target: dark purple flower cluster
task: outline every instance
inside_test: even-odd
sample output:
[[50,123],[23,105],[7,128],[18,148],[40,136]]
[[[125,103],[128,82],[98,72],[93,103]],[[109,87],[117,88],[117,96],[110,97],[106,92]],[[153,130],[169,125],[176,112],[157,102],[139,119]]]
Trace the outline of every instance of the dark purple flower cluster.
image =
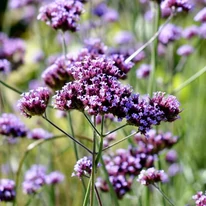
[[18,105],[17,105],[22,114],[26,117],[30,118],[35,115],[42,115],[45,111],[48,104],[50,95],[50,91],[45,87],[40,87],[34,90],[30,90],[29,92],[21,94],[22,98],[18,101]]
[[5,136],[14,138],[19,137],[25,137],[27,134],[28,130],[24,124],[22,123],[20,119],[13,114],[11,114],[3,113],[0,117],[0,134]]
[[88,158],[88,157],[84,157],[80,159],[76,162],[76,163],[74,167],[74,172],[72,173],[72,177],[75,176],[79,177],[80,179],[84,176],[89,176],[91,175],[92,167],[92,163],[91,159]]
[[52,137],[53,135],[54,134],[50,133],[47,131],[41,128],[36,128],[32,130],[28,133],[28,138],[31,139],[35,140],[42,139],[47,139]]
[[188,0],[164,0],[161,4],[162,9],[166,9],[177,10],[179,12],[183,11],[187,11],[191,10],[192,6],[189,2]]
[[192,197],[194,199],[192,200],[196,200],[195,201],[196,206],[205,206],[206,204],[206,194],[204,194],[201,190],[200,192],[196,192],[198,193]]
[[60,30],[65,31],[69,30],[73,32],[77,31],[78,27],[77,21],[78,22],[83,11],[83,6],[81,2],[80,1],[72,0],[67,0],[69,1],[63,0],[57,0],[53,2],[40,8],[40,12],[37,18],[39,20],[44,21],[53,28],[56,29],[62,29]]
[[0,33],[0,59],[7,59],[11,64],[11,70],[15,70],[24,63],[25,49],[26,48],[25,43],[22,39],[18,38],[10,38],[5,35],[6,34]]
[[10,202],[14,200],[16,195],[15,188],[15,182],[13,180],[7,179],[0,179],[0,202]]
[[56,184],[62,182],[64,178],[64,175],[61,173],[57,171],[54,171],[47,175],[46,172],[46,168],[42,165],[33,165],[26,173],[24,178],[24,182],[22,184],[23,188],[23,192],[26,194],[34,194],[36,193],[41,189],[43,185],[48,184]]
[[68,82],[72,80],[73,79],[71,74],[65,69],[69,67],[70,61],[66,60],[64,57],[60,57],[50,66],[42,73],[42,77],[46,85],[55,90],[60,89]]
[[157,170],[153,167],[151,168],[146,169],[148,170],[142,170],[139,175],[137,181],[141,183],[143,185],[147,186],[151,184],[153,184],[157,182],[163,182],[163,183],[168,181],[168,177],[166,173],[162,170]]
[[11,70],[11,66],[10,62],[6,59],[0,59],[0,73],[3,72],[1,73],[8,74]]
[[136,75],[138,79],[141,79],[146,78],[150,75],[151,69],[151,65],[146,64],[142,64],[138,69],[136,72]]
[[94,54],[98,55],[98,54],[102,55],[100,54],[105,54],[107,50],[107,46],[105,46],[103,42],[99,39],[92,39],[94,38],[85,40],[85,48],[87,48],[88,52]]

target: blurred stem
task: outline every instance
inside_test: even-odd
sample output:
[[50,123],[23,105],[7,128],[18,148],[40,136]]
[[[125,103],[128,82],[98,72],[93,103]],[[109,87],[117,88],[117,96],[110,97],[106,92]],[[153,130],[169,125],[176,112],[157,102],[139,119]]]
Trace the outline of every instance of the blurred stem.
[[90,177],[87,187],[86,192],[84,199],[83,206],[87,206],[88,205],[90,190],[90,188],[92,177]]
[[103,159],[101,155],[100,159],[104,174],[105,174],[107,184],[108,184],[110,190],[108,191],[110,191],[111,199],[113,200],[114,206],[119,206],[118,199],[115,191],[112,184],[111,183],[109,177],[109,175],[105,166],[104,160]]
[[65,34],[62,30],[62,46],[63,54],[65,57],[66,60],[67,51],[67,48],[65,38]]
[[130,137],[138,133],[138,131],[137,131],[133,133],[118,141],[104,148],[102,151],[104,151],[122,142],[126,140]]
[[0,83],[11,90],[21,95],[23,92],[19,91],[19,90],[11,86],[4,82],[5,81],[0,80]]
[[[151,97],[153,91],[155,87],[154,81],[155,79],[155,72],[157,64],[157,52],[158,42],[158,38],[156,38],[153,43],[152,48],[151,59],[152,57],[151,62],[152,68],[151,70],[149,82],[148,87],[148,92]],[[157,33],[159,28],[160,24],[161,11],[160,4],[159,4],[155,2],[153,3],[154,9],[156,12],[155,18],[156,17],[154,20],[154,27],[153,31]]]
[[43,118],[44,119],[48,122],[53,126],[64,134],[75,142],[91,154],[93,154],[93,153],[90,149],[85,146],[80,142],[77,140],[72,136],[67,133],[55,124],[48,119],[47,118],[46,116],[42,116]]
[[146,204],[144,205],[149,206],[150,206],[150,192],[149,187],[146,187],[146,194],[145,198],[146,196],[145,202]]
[[101,200],[97,187],[95,185],[95,191],[98,202],[99,206],[103,206],[103,205],[101,201]]
[[153,184],[153,185],[161,194],[168,202],[170,205],[175,206],[172,202],[164,193],[157,185]]
[[128,124],[127,123],[123,125],[105,134],[102,134],[103,137],[109,136],[108,135],[113,133],[127,126]]
[[[97,136],[96,135],[96,130],[94,130],[93,133],[93,148],[92,163],[92,174],[91,179],[92,177],[91,184],[90,199],[90,206],[93,206],[94,204],[94,199],[95,185],[95,181],[96,165],[96,140]],[[94,127],[96,127],[96,116],[94,116]]]
[[177,93],[187,86],[202,75],[203,74],[206,72],[206,66],[192,76],[187,80],[180,85],[178,86],[180,87],[178,87],[171,92],[173,94]]

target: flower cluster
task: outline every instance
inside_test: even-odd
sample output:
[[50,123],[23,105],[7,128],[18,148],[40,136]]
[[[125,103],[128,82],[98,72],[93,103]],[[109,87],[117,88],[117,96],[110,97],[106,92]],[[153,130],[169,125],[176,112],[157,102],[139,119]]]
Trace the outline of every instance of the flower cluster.
[[19,137],[25,137],[27,134],[28,130],[24,124],[21,121],[18,117],[13,114],[3,113],[0,117],[0,134],[5,136],[14,138]]
[[203,8],[203,9],[198,12],[194,18],[195,21],[206,22],[206,7]]
[[206,204],[206,194],[203,194],[202,190],[201,192],[197,192],[197,194],[192,197],[195,201],[196,205],[197,206],[205,206]]
[[39,0],[10,0],[9,2],[9,6],[11,9],[22,8],[28,5],[33,5],[41,3],[41,1]]
[[151,69],[151,65],[146,64],[142,64],[138,69],[136,72],[136,75],[138,79],[141,79],[146,78],[150,75]]
[[6,59],[0,59],[0,74],[1,72],[7,74],[11,71],[11,63]]
[[79,1],[71,0],[65,1],[67,0],[57,0],[53,2],[40,8],[40,12],[37,18],[39,20],[44,21],[53,28],[57,30],[58,29],[62,29],[60,30],[65,31],[69,30],[73,32],[74,32],[78,29],[78,25],[77,22],[78,22],[83,11],[83,6],[81,2]]
[[92,162],[88,157],[84,157],[80,159],[76,162],[76,163],[74,167],[74,173],[73,171],[72,176],[76,176],[80,178],[80,179],[84,176],[90,176],[92,169]]
[[177,54],[180,56],[188,56],[194,52],[194,48],[190,45],[184,45],[180,47],[179,47],[177,51]]
[[157,170],[153,167],[151,168],[146,169],[148,170],[142,170],[139,175],[137,181],[141,183],[143,185],[147,186],[151,184],[153,184],[157,182],[163,182],[163,183],[168,181],[168,177],[166,173],[162,170]]
[[52,137],[53,135],[54,134],[50,133],[47,131],[41,128],[36,128],[32,130],[28,133],[28,138],[31,139],[35,140],[42,139],[47,139]]
[[46,172],[46,168],[42,165],[33,165],[26,173],[24,178],[24,182],[22,184],[23,188],[23,192],[26,194],[34,194],[38,192],[42,187],[43,185],[48,184],[56,184],[62,182],[64,178],[64,175],[61,173],[57,171],[54,171],[47,175]]
[[16,195],[15,188],[15,182],[13,180],[7,179],[0,179],[0,202],[4,201],[6,202],[10,202],[14,200]]
[[21,94],[22,98],[18,101],[18,105],[17,105],[19,109],[23,115],[30,118],[31,117],[35,115],[42,115],[45,111],[48,104],[50,95],[50,91],[45,87],[40,87],[34,90],[30,90],[29,92]]

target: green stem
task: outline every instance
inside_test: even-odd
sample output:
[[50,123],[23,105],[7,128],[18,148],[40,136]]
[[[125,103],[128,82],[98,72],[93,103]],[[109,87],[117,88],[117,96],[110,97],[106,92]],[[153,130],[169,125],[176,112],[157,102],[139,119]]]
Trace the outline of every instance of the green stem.
[[145,203],[146,201],[146,206],[150,206],[150,191],[148,186],[146,189],[146,196]]
[[127,123],[123,125],[107,133],[101,136],[105,137],[108,136],[108,135],[113,133],[127,126],[128,124]]
[[46,116],[42,116],[43,118],[53,126],[64,134],[75,142],[91,154],[92,154],[94,153],[80,142],[77,140],[72,136],[67,133],[52,122],[48,119],[47,118]]
[[65,39],[65,35],[63,31],[62,32],[62,47],[63,53],[65,57],[66,60],[67,51],[67,48]]
[[90,191],[90,187],[92,178],[90,177],[87,188],[86,193],[84,199],[83,206],[87,206],[88,204]]
[[17,89],[16,89],[13,87],[9,85],[1,80],[0,79],[0,83],[11,90],[21,95],[23,92],[22,92]]
[[153,184],[153,185],[161,194],[168,202],[170,205],[175,206],[172,202],[164,193],[157,185]]
[[172,91],[172,94],[178,93],[180,91],[191,83],[198,78],[203,74],[206,72],[206,66],[192,76],[187,80],[180,85],[178,86],[180,87],[178,87]]
[[98,202],[99,206],[103,206],[99,193],[97,187],[95,185],[95,191]]

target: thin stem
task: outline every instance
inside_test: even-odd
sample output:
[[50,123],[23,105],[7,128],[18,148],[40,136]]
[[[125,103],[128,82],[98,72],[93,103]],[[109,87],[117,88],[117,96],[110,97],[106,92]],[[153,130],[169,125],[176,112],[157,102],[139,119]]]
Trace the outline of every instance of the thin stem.
[[94,125],[89,118],[85,113],[86,112],[83,112],[84,116],[85,116],[89,123],[98,135],[101,136],[101,135]]
[[21,95],[23,92],[22,92],[15,88],[9,85],[1,80],[0,79],[0,83],[11,90]]
[[80,142],[70,135],[56,125],[48,119],[46,118],[48,117],[42,116],[44,119],[57,129],[67,136],[79,145],[91,154],[92,154],[94,153]]
[[203,74],[206,72],[206,66],[203,68],[195,74],[189,78],[189,79],[184,82],[178,87],[172,91],[172,94],[178,93],[180,91],[191,83],[198,78]]
[[138,133],[138,131],[137,131],[133,133],[118,141],[104,148],[102,151],[104,151],[122,142],[126,140],[130,137]]
[[98,202],[99,206],[103,206],[103,205],[101,201],[101,200],[97,187],[95,185],[95,191]]
[[157,185],[153,184],[153,185],[161,194],[168,202],[170,205],[175,206],[172,202],[164,193]]
[[166,21],[153,36],[141,47],[137,50],[125,60],[126,65],[128,63],[133,59],[148,46],[157,38],[163,29],[169,22],[172,18],[173,16],[174,15],[170,15]]
[[105,137],[123,128],[127,126],[128,124],[127,123],[113,130],[108,132],[109,133],[104,134],[103,137]]
[[62,47],[63,53],[65,57],[66,60],[67,51],[67,48],[65,38],[65,34],[62,30]]
[[[96,161],[95,163],[96,157],[96,132],[94,129],[93,134],[93,148],[92,163],[92,179],[91,183],[90,202],[90,206],[93,206],[94,204],[94,199],[95,185],[95,181],[96,165]],[[96,116],[94,116],[94,127],[96,127]]]
[[90,191],[90,187],[92,178],[90,177],[87,188],[86,193],[84,199],[83,206],[87,206],[88,204]]
[[145,198],[146,196],[145,203],[146,201],[146,206],[150,206],[150,191],[148,186],[146,189],[146,194]]

